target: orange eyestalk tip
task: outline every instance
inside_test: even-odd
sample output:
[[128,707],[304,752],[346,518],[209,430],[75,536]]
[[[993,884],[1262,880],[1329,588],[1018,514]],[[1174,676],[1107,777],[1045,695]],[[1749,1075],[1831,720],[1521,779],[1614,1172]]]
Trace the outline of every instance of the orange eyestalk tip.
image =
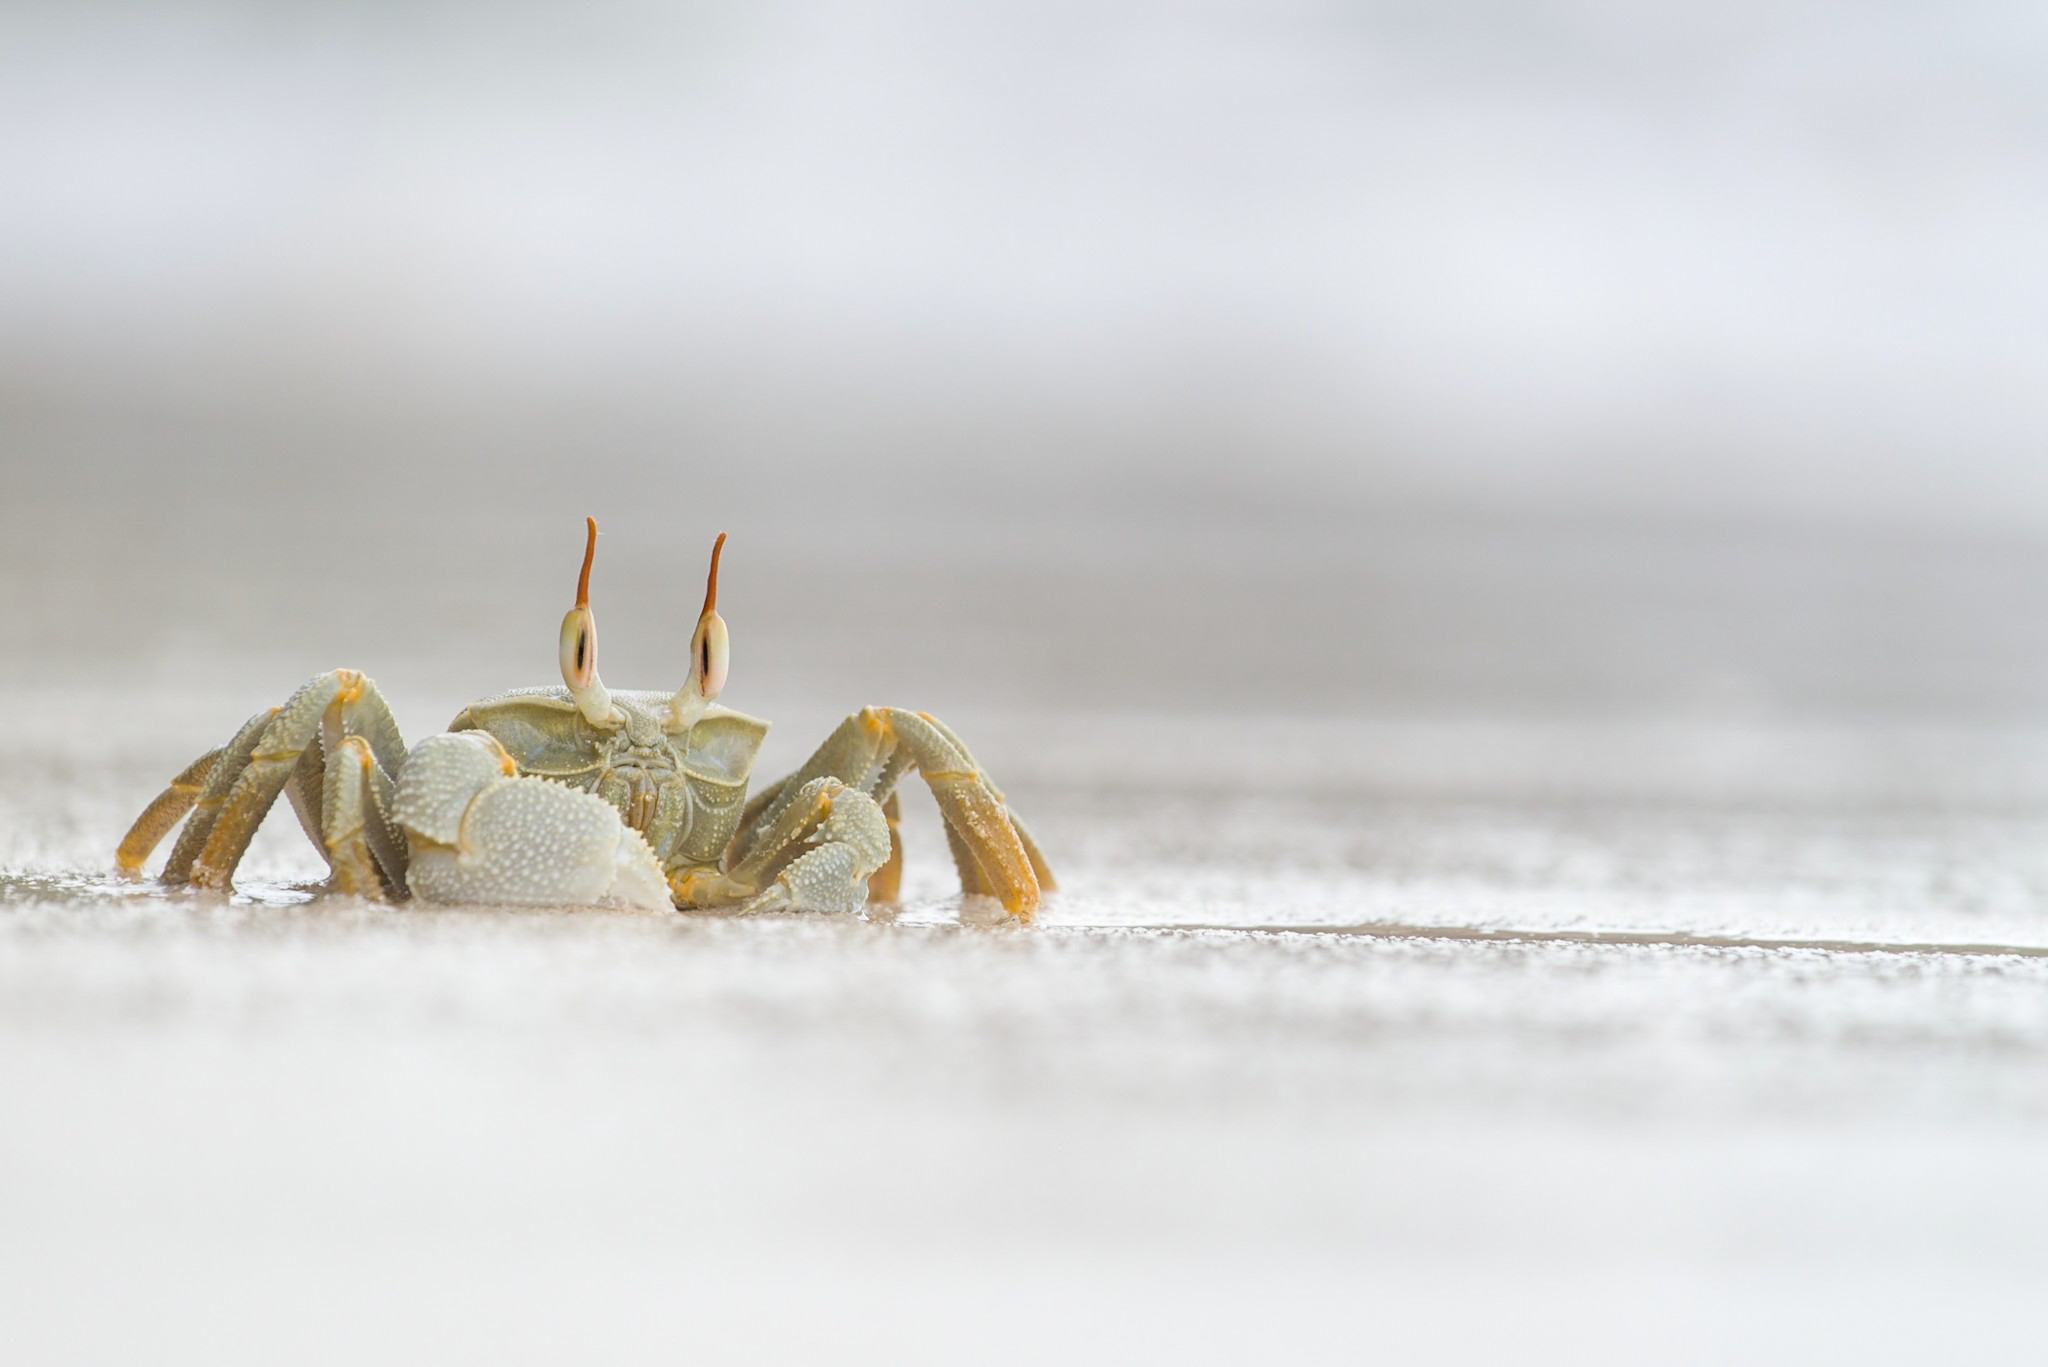
[[586,517],[587,529],[587,542],[578,582],[576,604],[578,608],[587,607],[590,575],[598,532],[594,517]]
[[712,553],[704,603],[699,618],[715,612],[718,586],[719,567],[723,546],[726,540],[726,534],[722,532],[717,536]]

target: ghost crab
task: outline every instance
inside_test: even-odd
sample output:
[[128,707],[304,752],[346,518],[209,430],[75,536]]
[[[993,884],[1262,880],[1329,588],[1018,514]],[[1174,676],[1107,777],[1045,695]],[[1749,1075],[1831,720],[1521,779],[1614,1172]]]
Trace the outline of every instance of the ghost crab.
[[599,679],[589,585],[598,528],[590,518],[576,600],[559,633],[563,686],[512,690],[470,704],[448,728],[407,750],[376,684],[354,669],[321,674],[191,764],[140,815],[116,852],[121,870],[138,875],[154,847],[184,820],[161,879],[225,891],[260,822],[282,792],[329,863],[335,890],[391,900],[558,905],[612,902],[647,908],[849,911],[896,896],[902,871],[896,784],[915,768],[935,795],[964,893],[997,897],[1012,916],[1028,921],[1053,878],[1035,843],[954,732],[929,714],[872,706],[848,717],[798,770],[746,800],[752,765],[769,724],[714,703],[727,681],[728,631],[716,608],[723,533],[715,542],[687,680],[679,691],[609,691]]

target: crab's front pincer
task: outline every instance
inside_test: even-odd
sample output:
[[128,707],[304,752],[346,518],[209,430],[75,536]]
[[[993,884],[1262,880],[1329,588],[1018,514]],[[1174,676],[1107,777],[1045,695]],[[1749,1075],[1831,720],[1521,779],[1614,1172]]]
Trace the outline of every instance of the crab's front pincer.
[[414,896],[433,902],[529,905],[578,905],[607,902],[649,910],[668,910],[671,905],[667,879],[641,834],[622,824],[613,806],[598,797],[546,779],[520,776],[509,754],[487,732],[469,731],[428,737],[410,751],[394,796],[393,816],[406,833],[411,855],[406,881]]

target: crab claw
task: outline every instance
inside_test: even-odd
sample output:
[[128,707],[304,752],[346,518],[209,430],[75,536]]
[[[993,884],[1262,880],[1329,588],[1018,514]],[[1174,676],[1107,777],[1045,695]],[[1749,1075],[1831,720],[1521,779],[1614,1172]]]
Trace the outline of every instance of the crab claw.
[[672,908],[667,881],[644,838],[621,823],[614,807],[598,797],[546,779],[518,776],[508,753],[487,732],[471,731],[427,737],[410,751],[394,793],[393,816],[406,832],[412,855],[406,879],[413,894],[427,901],[559,906],[610,903],[651,910]]

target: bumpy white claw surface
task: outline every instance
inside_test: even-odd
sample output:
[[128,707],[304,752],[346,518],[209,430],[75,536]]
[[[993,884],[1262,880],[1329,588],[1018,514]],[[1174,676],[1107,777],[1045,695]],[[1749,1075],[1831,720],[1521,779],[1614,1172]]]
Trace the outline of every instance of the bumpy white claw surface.
[[611,902],[651,910],[671,908],[666,878],[643,838],[621,823],[614,808],[600,798],[545,779],[510,777],[510,764],[497,742],[479,731],[429,737],[410,752],[394,798],[394,815],[407,832],[411,853],[408,882],[414,896],[437,902],[537,905],[579,905]]
[[740,914],[779,910],[856,912],[867,902],[867,879],[888,860],[892,849],[888,822],[879,803],[833,778],[819,778],[804,785],[791,811],[800,813],[824,806],[825,814],[804,842],[811,847],[788,864],[770,886],[736,909]]

